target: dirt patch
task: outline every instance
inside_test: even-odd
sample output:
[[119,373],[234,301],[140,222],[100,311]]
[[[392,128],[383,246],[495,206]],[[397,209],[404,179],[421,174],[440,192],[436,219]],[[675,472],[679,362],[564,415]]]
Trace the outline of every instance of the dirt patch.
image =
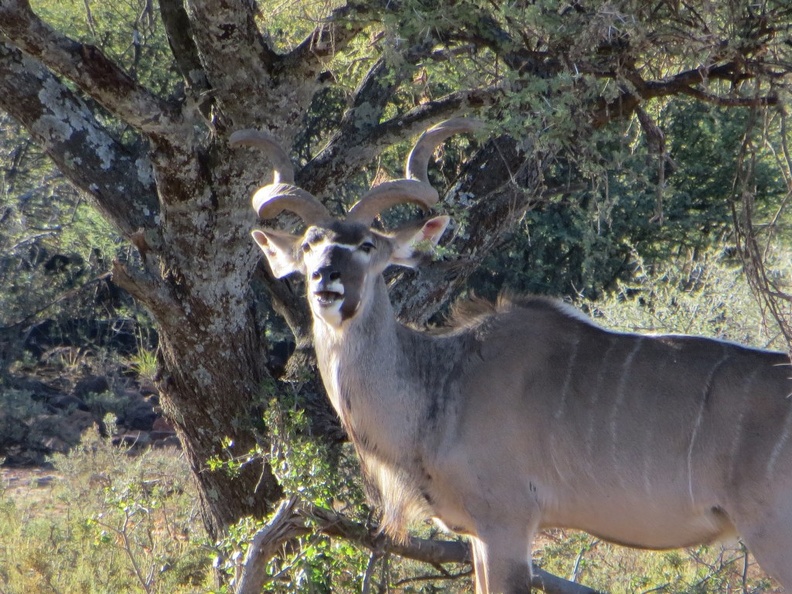
[[0,498],[12,499],[19,508],[29,509],[50,508],[54,505],[53,498],[53,487],[60,481],[60,476],[51,469],[34,467],[18,468],[8,468],[0,467]]
[[45,488],[51,485],[54,481],[58,480],[58,476],[52,470],[44,468],[6,468],[0,467],[0,484],[7,493],[12,493],[40,488]]

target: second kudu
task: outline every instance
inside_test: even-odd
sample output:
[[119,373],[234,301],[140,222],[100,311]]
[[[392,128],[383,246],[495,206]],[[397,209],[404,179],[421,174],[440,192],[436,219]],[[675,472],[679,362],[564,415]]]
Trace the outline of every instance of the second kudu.
[[514,298],[468,307],[468,316],[443,332],[419,332],[397,322],[382,274],[389,265],[415,266],[428,245],[437,243],[449,220],[439,215],[389,233],[370,228],[376,216],[386,208],[406,201],[430,209],[439,198],[427,179],[427,162],[433,150],[451,134],[473,130],[474,122],[456,118],[424,132],[408,159],[406,178],[375,186],[339,221],[315,197],[294,185],[293,169],[287,154],[269,134],[247,130],[232,135],[232,144],[262,147],[275,167],[275,182],[256,191],[252,204],[262,218],[273,218],[285,209],[299,215],[307,226],[301,237],[273,229],[252,232],[277,278],[296,272],[306,276],[317,360],[326,390],[358,454],[370,494],[382,508],[384,529],[398,535],[412,517],[431,517],[472,540],[477,594],[512,594],[530,592],[530,548],[536,531],[545,527],[572,527],[623,545],[655,549],[676,548],[741,535],[763,569],[790,589],[792,580],[792,369],[786,355],[710,339],[678,335],[647,336],[606,331],[565,305],[545,298]]

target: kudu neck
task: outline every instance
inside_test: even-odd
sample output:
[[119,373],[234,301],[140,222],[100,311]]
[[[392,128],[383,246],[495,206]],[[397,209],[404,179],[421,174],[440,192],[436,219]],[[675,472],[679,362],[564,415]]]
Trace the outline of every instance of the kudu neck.
[[393,419],[405,419],[419,411],[420,392],[412,383],[415,354],[408,343],[411,332],[398,323],[389,300],[384,280],[380,277],[374,281],[373,289],[357,314],[338,329],[332,328],[319,319],[314,319],[314,338],[318,364],[328,395],[348,432],[378,433],[377,442],[383,456],[387,452],[397,453],[406,441],[405,432],[410,434],[412,423],[394,423]]

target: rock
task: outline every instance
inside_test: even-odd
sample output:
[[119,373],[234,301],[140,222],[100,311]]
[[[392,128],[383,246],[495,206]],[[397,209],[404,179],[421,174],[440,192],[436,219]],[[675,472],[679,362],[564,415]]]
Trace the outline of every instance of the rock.
[[163,417],[158,395],[150,382],[126,382],[130,389],[118,390],[120,383],[113,380],[115,376],[104,373],[87,373],[69,388],[73,381],[72,377],[52,372],[59,369],[37,370],[38,377],[24,376],[13,377],[11,387],[24,393],[31,403],[30,411],[19,412],[17,408],[0,406],[0,464],[7,466],[47,466],[47,456],[56,453],[67,453],[80,442],[86,429],[96,425],[106,435],[102,417],[106,411],[116,415],[118,433],[111,442],[134,451],[149,447],[181,449],[174,426]]
[[45,442],[51,439],[55,439],[65,441],[72,445],[76,444],[79,440],[79,434],[72,432],[64,418],[58,415],[38,415],[29,422],[30,431],[29,435],[24,444],[33,449],[40,450],[50,454]]
[[87,404],[81,399],[72,395],[60,393],[57,393],[47,398],[47,404],[56,409],[63,410],[75,410],[88,411],[90,410]]
[[0,456],[5,456],[8,454],[7,450],[12,447],[26,442],[29,432],[29,427],[22,419],[6,411],[0,410]]
[[77,382],[73,390],[73,396],[80,398],[84,398],[89,394],[101,394],[110,390],[110,385],[108,379],[104,376],[86,376]]
[[118,419],[118,423],[128,429],[142,431],[149,431],[152,429],[157,416],[150,402],[142,399],[137,399],[130,402],[125,408],[123,415]]
[[113,437],[112,444],[116,446],[120,446],[122,445],[134,449],[138,449],[149,446],[151,441],[148,433],[140,431],[130,432],[119,435]]
[[47,449],[49,453],[57,453],[66,454],[74,444],[70,444],[57,436],[52,436],[44,439],[42,445]]
[[145,396],[156,396],[158,399],[158,391],[156,387],[153,382],[148,379],[142,378],[138,381],[140,382],[139,389],[140,393]]
[[171,448],[180,449],[182,445],[176,435],[171,435],[154,440],[152,432],[152,447],[159,448]]
[[37,379],[26,377],[17,377],[11,376],[8,381],[12,387],[18,390],[29,392],[32,399],[37,401],[48,400],[54,396],[62,394],[58,389],[44,382]]
[[24,467],[35,466],[48,467],[49,465],[46,458],[46,454],[42,451],[38,451],[19,446],[15,446],[6,450],[3,456],[4,460],[3,465],[7,467]]
[[94,417],[88,412],[76,410],[68,415],[39,415],[30,422],[30,432],[26,444],[36,449],[41,449],[47,453],[58,452],[66,452],[73,446],[78,444],[84,431],[95,423]]
[[80,436],[90,427],[97,424],[97,419],[89,412],[81,410],[74,410],[67,417],[68,421],[73,429],[78,432]]
[[149,434],[152,442],[152,447],[162,448],[169,447],[173,447],[180,448],[181,446],[174,428],[168,420],[163,417],[158,416],[154,422],[152,429]]
[[155,420],[152,427],[152,431],[165,432],[175,434],[175,429],[171,423],[166,419],[164,417],[158,416]]

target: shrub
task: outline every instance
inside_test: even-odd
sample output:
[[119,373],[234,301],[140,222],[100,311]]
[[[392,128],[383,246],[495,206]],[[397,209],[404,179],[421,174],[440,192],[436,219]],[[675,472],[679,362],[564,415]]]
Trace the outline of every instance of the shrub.
[[36,488],[20,494],[8,489],[0,494],[0,569],[0,590],[6,593],[36,592],[91,593],[124,592],[192,592],[206,589],[211,560],[204,533],[197,516],[196,497],[185,463],[176,450],[148,450],[134,456],[122,448],[115,447],[94,428],[86,432],[80,445],[66,455],[56,455],[52,460],[57,478],[47,486]]

